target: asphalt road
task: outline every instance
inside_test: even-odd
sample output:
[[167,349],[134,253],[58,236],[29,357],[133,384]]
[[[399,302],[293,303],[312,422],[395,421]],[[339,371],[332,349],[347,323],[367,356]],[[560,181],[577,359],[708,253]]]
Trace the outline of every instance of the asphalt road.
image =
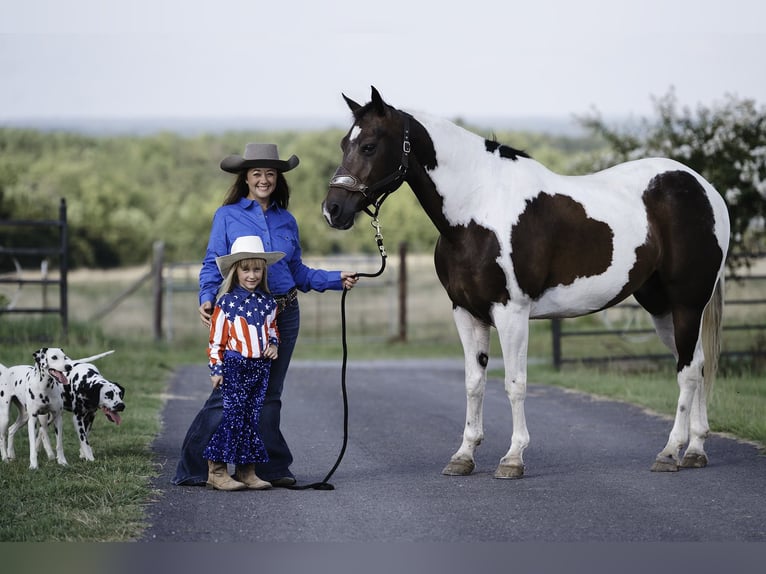
[[[620,403],[598,400],[556,388],[530,384],[526,405],[531,444],[525,453],[526,475],[522,480],[496,480],[492,475],[499,459],[510,446],[511,410],[500,379],[489,379],[485,403],[485,440],[477,452],[477,468],[470,477],[446,477],[440,472],[460,443],[465,407],[461,364],[451,361],[403,361],[395,362],[351,362],[348,367],[349,443],[344,458],[331,480],[334,491],[276,489],[227,493],[196,487],[177,487],[170,484],[185,431],[209,390],[206,366],[181,367],[172,378],[163,418],[163,430],[153,446],[161,473],[154,486],[161,491],[147,509],[151,524],[139,541],[302,542],[728,542],[766,542],[766,458],[753,446],[714,434],[705,445],[711,462],[706,469],[656,474],[648,471],[656,453],[664,446],[672,421]],[[339,363],[293,362],[285,386],[282,428],[296,459],[292,468],[301,485],[322,480],[336,461],[342,443],[343,413]]]

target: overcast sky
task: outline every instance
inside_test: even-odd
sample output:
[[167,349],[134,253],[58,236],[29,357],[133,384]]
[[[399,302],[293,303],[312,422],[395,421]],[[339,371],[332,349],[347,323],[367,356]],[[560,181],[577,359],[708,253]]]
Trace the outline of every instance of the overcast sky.
[[0,124],[22,118],[142,118],[311,117],[347,120],[349,113],[340,93],[365,103],[372,84],[391,105],[448,117],[571,117],[597,110],[606,116],[647,116],[653,111],[652,97],[663,96],[672,87],[683,106],[712,105],[731,93],[766,105],[766,3],[762,0],[472,0],[134,0],[125,3],[102,0],[0,0]]

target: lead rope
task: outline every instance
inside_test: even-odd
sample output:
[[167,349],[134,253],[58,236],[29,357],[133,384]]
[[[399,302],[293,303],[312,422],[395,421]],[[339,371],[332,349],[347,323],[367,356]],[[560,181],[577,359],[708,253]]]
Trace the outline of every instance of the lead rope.
[[[345,302],[348,289],[344,288],[341,299],[342,345],[342,364],[341,383],[344,412],[343,425],[343,440],[341,450],[333,467],[321,482],[298,486],[294,485],[287,488],[298,490],[312,489],[317,490],[334,490],[334,486],[328,482],[340,464],[346,451],[348,440],[348,400],[346,378],[348,352],[347,343],[346,312]],[[380,224],[377,217],[373,217],[371,224],[376,230],[375,238],[381,257],[381,267],[376,273],[357,273],[355,277],[363,277],[372,278],[380,276],[385,271],[387,255],[383,241]]]

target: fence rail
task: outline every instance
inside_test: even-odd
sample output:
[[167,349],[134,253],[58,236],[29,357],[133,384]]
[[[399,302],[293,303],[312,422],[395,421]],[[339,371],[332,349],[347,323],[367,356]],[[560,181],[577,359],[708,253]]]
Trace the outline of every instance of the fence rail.
[[[390,256],[385,273],[376,279],[360,281],[347,299],[347,332],[350,340],[371,345],[402,341],[460,346],[451,311],[452,305],[437,278],[430,254],[406,254],[406,250],[400,250],[400,257]],[[576,319],[533,321],[530,330],[530,352],[536,361],[556,364],[659,360],[673,360],[657,336],[649,315],[635,303],[628,302],[599,313]],[[206,339],[197,314],[198,276],[201,263],[162,263],[162,249],[155,245],[155,258],[150,269],[142,270],[127,290],[124,284],[118,294],[100,302],[97,308],[109,310],[111,320],[101,309],[91,318],[113,323],[123,330],[128,322],[140,323],[143,329],[152,324],[155,338],[185,341]],[[766,274],[753,274],[727,282],[725,320],[724,355],[734,357],[753,356],[766,347],[766,343],[759,343],[760,333],[766,342],[766,293],[763,287]],[[340,335],[340,291],[301,293],[301,340],[304,344],[325,343]],[[304,262],[311,267],[329,269],[349,269],[365,272],[375,271],[380,263],[378,256],[337,255],[324,257],[305,257]],[[493,355],[499,351],[494,330],[491,341]],[[766,270],[766,257],[761,262],[762,271]],[[117,307],[123,307],[122,313],[116,313]]]
[[[408,336],[407,300],[408,280],[406,269],[407,246],[401,244],[397,258],[390,256],[385,275],[370,281],[359,281],[347,303],[349,311],[349,333],[353,336],[362,336],[371,340],[394,340],[405,341]],[[162,333],[165,340],[172,340],[188,326],[188,320],[176,319],[181,312],[187,319],[191,309],[196,309],[200,263],[178,262],[165,264],[163,272]],[[339,291],[300,293],[301,309],[301,339],[307,341],[324,339],[329,331],[339,327]],[[381,263],[378,255],[342,255],[323,257],[305,257],[304,262],[313,268],[368,271]],[[195,312],[191,312],[195,316],[194,327],[198,329],[200,323]]]
[[[596,363],[671,359],[669,352],[651,352],[621,353],[607,352],[601,355],[573,353],[567,356],[564,350],[564,340],[584,338],[599,339],[604,342],[618,338],[629,340],[644,337],[656,339],[654,327],[598,328],[580,328],[576,327],[578,319],[551,319],[552,355],[553,365],[558,368],[567,363]],[[724,320],[723,333],[752,332],[766,332],[766,298],[762,297],[765,292],[763,285],[766,280],[766,274],[748,273],[742,275],[727,277],[725,283]],[[766,344],[753,346],[753,338],[744,339],[724,336],[724,347],[720,355],[727,357],[766,356]],[[619,312],[640,313],[649,319],[649,315],[637,303],[627,302],[612,308]],[[766,263],[766,255],[760,254],[756,266],[763,267]],[[746,314],[725,311],[737,307],[747,308]],[[596,345],[592,343],[586,347],[592,350]],[[595,315],[599,316],[610,311],[606,310]],[[743,295],[736,295],[732,291],[740,291]],[[753,308],[760,305],[760,310]]]

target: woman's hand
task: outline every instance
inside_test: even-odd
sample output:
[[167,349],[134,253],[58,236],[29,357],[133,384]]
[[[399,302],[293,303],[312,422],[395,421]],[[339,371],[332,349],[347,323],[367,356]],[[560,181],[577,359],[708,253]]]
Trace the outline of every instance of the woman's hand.
[[266,358],[274,360],[278,358],[278,347],[272,344],[267,347],[267,349],[263,352],[263,356]]
[[214,389],[218,388],[221,384],[223,380],[223,378],[220,374],[216,376],[211,376],[211,379],[212,385]]
[[199,312],[203,325],[210,329],[213,305],[211,301],[208,301],[201,304],[199,308]]
[[341,278],[344,289],[349,290],[354,287],[358,280],[358,276],[356,272],[341,271]]

